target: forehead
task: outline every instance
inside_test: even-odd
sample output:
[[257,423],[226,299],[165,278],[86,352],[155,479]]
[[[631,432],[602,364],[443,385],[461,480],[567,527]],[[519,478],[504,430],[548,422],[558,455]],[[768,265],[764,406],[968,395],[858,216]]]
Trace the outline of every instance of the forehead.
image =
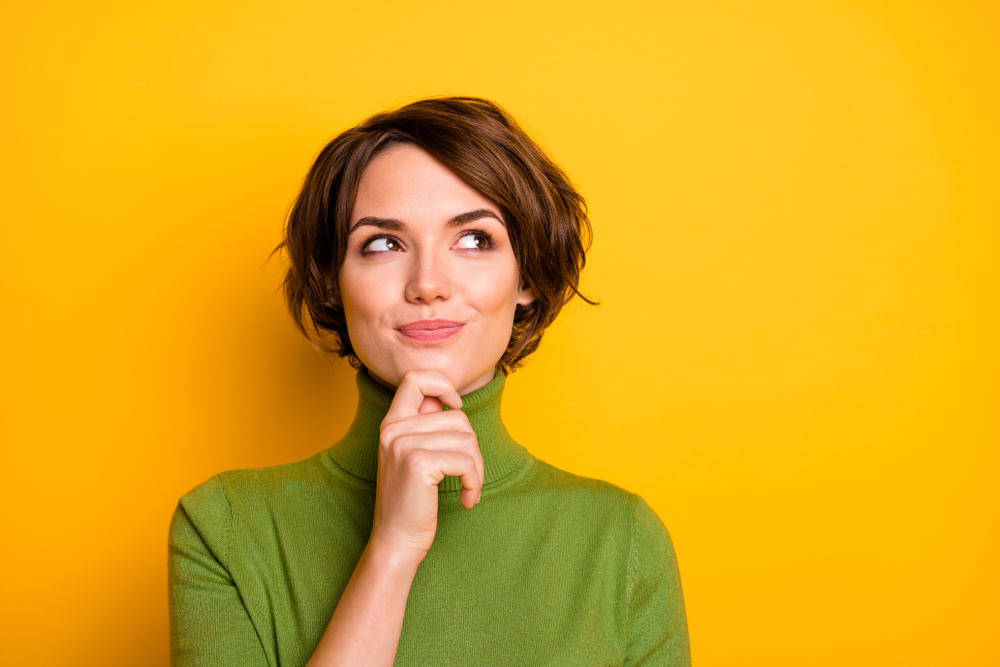
[[435,219],[448,219],[469,210],[486,208],[499,214],[498,207],[431,154],[419,147],[411,144],[400,144],[390,148],[373,159],[362,173],[352,215],[352,222],[367,216],[394,217],[402,220]]

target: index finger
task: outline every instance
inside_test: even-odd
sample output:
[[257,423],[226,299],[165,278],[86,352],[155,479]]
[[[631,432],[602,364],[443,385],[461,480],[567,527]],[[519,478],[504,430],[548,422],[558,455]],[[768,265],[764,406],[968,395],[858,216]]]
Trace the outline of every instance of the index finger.
[[440,399],[442,403],[454,409],[461,409],[462,401],[453,384],[446,376],[436,371],[422,370],[415,370],[406,372],[397,389],[391,405],[382,425],[419,414],[420,409],[425,397],[431,397]]

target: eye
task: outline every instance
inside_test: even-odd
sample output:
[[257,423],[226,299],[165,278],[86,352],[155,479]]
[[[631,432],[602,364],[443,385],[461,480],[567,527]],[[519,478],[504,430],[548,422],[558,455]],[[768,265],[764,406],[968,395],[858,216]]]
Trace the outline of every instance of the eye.
[[389,237],[378,237],[367,242],[363,248],[363,252],[368,253],[373,253],[393,251],[400,251],[401,247],[399,243],[396,239]]
[[492,240],[489,235],[483,232],[469,232],[461,237],[454,247],[461,249],[469,249],[484,250],[492,247]]

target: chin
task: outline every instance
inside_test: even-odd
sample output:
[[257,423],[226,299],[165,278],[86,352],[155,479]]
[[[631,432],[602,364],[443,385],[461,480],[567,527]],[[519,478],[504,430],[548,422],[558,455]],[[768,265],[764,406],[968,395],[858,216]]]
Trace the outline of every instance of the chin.
[[485,371],[477,373],[474,369],[470,369],[459,363],[454,359],[450,359],[441,361],[437,363],[428,363],[420,365],[414,365],[409,368],[416,370],[430,370],[440,373],[448,378],[459,392],[462,393],[463,388],[472,383],[482,376]]
[[365,364],[369,371],[394,386],[398,386],[406,372],[413,370],[428,370],[440,373],[449,379],[458,391],[462,394],[464,388],[476,382],[495,368],[495,363],[484,367],[477,363],[474,368],[471,364],[462,363],[459,355],[436,352],[432,354],[407,355],[402,359],[395,360],[390,364]]

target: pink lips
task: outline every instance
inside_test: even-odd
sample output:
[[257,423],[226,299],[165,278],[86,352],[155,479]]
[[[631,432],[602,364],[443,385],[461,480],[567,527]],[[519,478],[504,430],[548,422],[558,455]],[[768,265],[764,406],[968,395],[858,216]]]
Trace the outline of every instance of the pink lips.
[[460,322],[435,319],[437,320],[423,320],[403,325],[397,329],[403,336],[414,342],[428,344],[438,343],[446,340],[457,334],[464,325]]

